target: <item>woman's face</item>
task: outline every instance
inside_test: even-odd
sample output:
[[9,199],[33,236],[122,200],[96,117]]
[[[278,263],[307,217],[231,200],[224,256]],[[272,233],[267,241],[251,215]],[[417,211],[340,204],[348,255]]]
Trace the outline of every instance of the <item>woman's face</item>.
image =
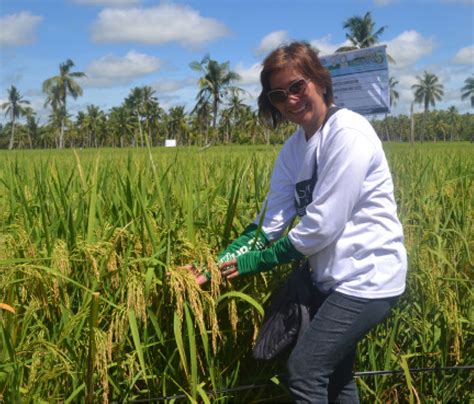
[[[327,111],[327,107],[324,101],[322,90],[312,81],[307,81],[305,88],[300,94],[287,93],[287,99],[273,104],[282,115],[286,119],[301,126],[304,129],[307,140],[316,132],[323,122]],[[293,67],[288,67],[272,73],[269,82],[271,90],[279,89],[288,90],[289,86],[301,79],[308,79],[305,76]]]

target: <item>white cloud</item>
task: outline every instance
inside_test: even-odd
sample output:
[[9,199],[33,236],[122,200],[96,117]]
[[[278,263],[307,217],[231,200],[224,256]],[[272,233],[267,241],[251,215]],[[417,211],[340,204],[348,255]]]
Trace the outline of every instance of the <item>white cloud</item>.
[[157,45],[172,42],[177,42],[184,46],[196,46],[227,35],[228,31],[225,25],[213,19],[203,17],[195,10],[187,6],[164,3],[152,8],[105,9],[100,12],[99,19],[94,25],[92,31],[92,40],[99,42],[134,42]]
[[99,59],[92,62],[85,71],[87,78],[82,79],[84,85],[91,87],[111,87],[130,83],[133,79],[158,71],[160,67],[160,61],[158,58],[133,51],[129,51],[125,57],[117,57],[113,55],[107,55]]
[[45,106],[44,104],[45,100],[43,95],[41,96],[37,95],[37,96],[29,99],[30,101],[30,106],[36,114],[38,119],[44,124],[48,119],[48,118],[51,113],[51,109]]
[[[30,97],[44,97],[44,95],[43,91],[39,88],[31,88],[26,91],[25,92],[25,96],[27,100]],[[43,101],[44,103],[44,100]]]
[[289,41],[289,39],[287,31],[281,30],[272,32],[264,37],[255,51],[256,55],[265,55],[272,51],[279,46]]
[[115,7],[133,6],[139,4],[141,0],[72,0],[74,3],[84,5],[100,6]]
[[195,85],[196,83],[195,79],[174,80],[166,79],[159,79],[150,85],[157,91],[158,95],[165,93],[173,93],[192,85]]
[[474,63],[474,45],[470,45],[459,50],[455,56],[453,62],[453,63],[458,64],[468,64],[473,65]]
[[244,104],[249,105],[251,108],[256,109],[258,108],[257,101],[261,91],[261,87],[259,86],[253,86],[247,87],[249,86],[245,87],[244,88],[245,92],[240,95]]
[[439,77],[439,81],[444,87],[444,95],[442,101],[437,104],[437,108],[447,109],[449,106],[454,105],[461,111],[465,111],[467,112],[469,104],[461,101],[461,89],[464,84],[464,80],[472,74],[472,69],[471,65],[457,66],[443,64],[442,66],[435,66],[429,70],[434,73]]
[[[259,56],[267,54],[279,46],[292,42],[286,30],[272,32],[263,38],[255,52]],[[309,41],[310,45],[319,50],[320,55],[326,55],[334,53],[340,46],[349,46],[349,41],[345,41],[339,44],[332,44],[331,41],[332,36],[329,34],[321,38]]]
[[319,39],[315,39],[310,41],[311,46],[319,50],[319,54],[322,55],[329,55],[335,53],[335,51],[339,48],[343,46],[348,46],[350,41],[346,41],[340,44],[333,44],[329,41],[331,41],[331,34],[329,34]]
[[389,4],[393,4],[399,1],[397,0],[374,0],[374,4],[381,7],[391,5]]
[[396,103],[403,104],[410,106],[413,99],[413,91],[410,87],[417,82],[416,75],[408,74],[402,74],[404,75],[397,76],[396,79],[399,82],[395,88],[395,90],[399,92],[399,99]]
[[247,68],[241,63],[237,64],[236,68],[232,69],[242,78],[239,80],[237,85],[240,86],[259,84],[260,80],[260,73],[262,69],[262,65],[260,62],[252,65],[251,67]]
[[415,77],[418,73],[414,74],[403,74],[396,77],[396,79],[399,83],[397,84],[402,87],[409,88],[417,81]]
[[387,42],[387,53],[395,59],[396,64],[390,66],[399,70],[415,65],[418,60],[427,55],[431,54],[435,47],[434,39],[429,38],[425,38],[420,34],[414,30],[410,30],[402,33],[392,40]]
[[4,16],[0,18],[0,46],[14,46],[31,44],[36,40],[35,35],[35,30],[37,26],[43,19],[43,17],[34,15],[27,11],[21,11],[21,13]]

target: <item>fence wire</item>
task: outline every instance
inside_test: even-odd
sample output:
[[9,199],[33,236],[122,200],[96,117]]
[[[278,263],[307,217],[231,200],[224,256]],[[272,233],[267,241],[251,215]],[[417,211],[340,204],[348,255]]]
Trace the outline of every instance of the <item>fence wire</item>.
[[[232,393],[241,391],[257,389],[276,385],[272,383],[262,383],[260,384],[252,384],[239,386],[231,388],[226,388],[215,391],[211,391],[205,392],[210,396],[216,397],[223,394]],[[452,366],[428,368],[409,368],[410,373],[423,373],[442,372],[453,371],[472,370],[474,369],[474,365],[466,365],[464,366]],[[399,374],[403,374],[404,370],[401,369],[397,370],[390,370],[368,371],[355,372],[353,377],[357,377],[384,376]],[[148,403],[172,400],[178,400],[187,398],[186,394],[178,394],[176,395],[164,396],[160,397],[134,400],[128,401],[131,403]],[[117,402],[113,402],[113,404],[117,404]]]

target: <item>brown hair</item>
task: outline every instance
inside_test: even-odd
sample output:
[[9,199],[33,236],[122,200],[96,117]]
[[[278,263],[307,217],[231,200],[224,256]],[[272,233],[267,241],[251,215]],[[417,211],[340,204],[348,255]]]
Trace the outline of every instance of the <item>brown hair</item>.
[[285,119],[280,113],[269,101],[267,94],[270,90],[270,78],[273,73],[281,69],[291,66],[299,71],[307,78],[317,85],[323,92],[323,96],[325,103],[329,108],[333,101],[333,93],[331,76],[329,72],[321,63],[315,50],[306,42],[301,41],[299,42],[293,42],[287,45],[282,45],[270,53],[263,62],[263,68],[260,75],[262,90],[258,98],[259,115],[266,121],[271,123],[274,128]]

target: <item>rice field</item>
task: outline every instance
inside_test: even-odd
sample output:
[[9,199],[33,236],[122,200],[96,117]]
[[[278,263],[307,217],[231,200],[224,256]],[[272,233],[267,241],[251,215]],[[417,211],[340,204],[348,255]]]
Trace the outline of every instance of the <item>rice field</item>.
[[[290,268],[228,282],[221,280],[213,260],[217,252],[252,220],[264,200],[278,146],[234,146],[230,147],[135,150],[116,149],[0,152],[0,402],[105,402],[126,402],[137,400],[207,402],[264,402],[289,400],[284,385],[284,359],[273,364],[253,361],[251,351],[267,301]],[[409,259],[408,289],[393,314],[360,344],[355,371],[402,370],[396,375],[357,377],[362,402],[385,403],[468,402],[473,399],[473,372],[468,370],[440,372],[410,372],[409,368],[422,368],[473,365],[473,254],[474,144],[465,143],[409,145],[392,143],[384,145],[394,178],[398,208],[404,228]],[[195,261],[214,272],[211,284],[201,291],[189,274],[176,267]]]

